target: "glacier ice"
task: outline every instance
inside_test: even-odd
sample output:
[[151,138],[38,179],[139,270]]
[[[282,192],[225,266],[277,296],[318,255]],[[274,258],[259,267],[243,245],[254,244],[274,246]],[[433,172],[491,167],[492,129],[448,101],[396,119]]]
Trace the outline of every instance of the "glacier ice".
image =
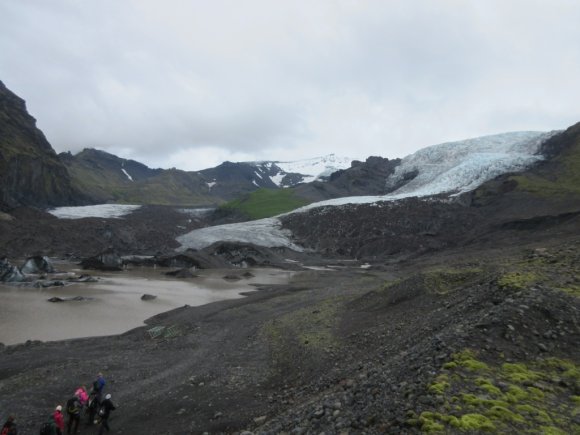
[[279,219],[275,218],[267,218],[243,223],[228,224],[198,229],[178,237],[177,240],[182,245],[177,251],[182,251],[189,248],[196,249],[201,249],[214,243],[220,241],[226,241],[248,243],[266,247],[286,247],[300,252],[304,250],[299,246],[294,244],[290,239],[291,235],[290,231],[281,228],[281,223]]
[[[423,197],[444,193],[455,195],[472,190],[483,183],[504,173],[521,171],[541,159],[539,152],[542,143],[557,132],[528,132],[506,133],[434,145],[420,150],[402,159],[401,163],[386,181],[386,186],[396,186],[408,173],[417,171],[417,175],[410,181],[391,193],[381,196],[361,196],[337,198],[308,205],[289,213],[297,213],[323,206],[337,206],[349,204],[375,203],[381,201],[391,201],[409,197]],[[234,241],[254,244],[267,247],[287,247],[297,250],[302,249],[291,241],[289,231],[283,230],[279,219],[275,217],[255,221],[211,227],[195,230],[178,238],[182,250],[188,248],[201,249],[218,241]],[[293,168],[293,172],[301,172]]]
[[107,218],[119,218],[133,212],[142,206],[138,205],[114,204],[99,204],[99,205],[68,207],[60,207],[48,210],[49,213],[61,219],[78,219],[90,217]]

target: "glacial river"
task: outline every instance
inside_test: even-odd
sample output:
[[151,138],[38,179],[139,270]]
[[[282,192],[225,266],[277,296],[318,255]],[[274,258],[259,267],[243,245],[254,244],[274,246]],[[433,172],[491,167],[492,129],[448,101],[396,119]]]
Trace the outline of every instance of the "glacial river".
[[[288,282],[292,272],[270,269],[216,270],[201,270],[194,272],[200,277],[185,279],[170,278],[162,274],[170,269],[140,267],[120,272],[105,272],[89,271],[91,275],[100,279],[96,283],[77,283],[62,287],[52,287],[44,289],[0,285],[0,342],[7,344],[21,343],[30,340],[48,341],[91,336],[118,334],[143,325],[145,320],[154,315],[185,305],[196,306],[218,301],[243,297],[240,293],[257,290],[252,284],[280,284]],[[46,300],[54,296],[63,298],[81,296],[92,300],[51,303]],[[75,270],[73,265],[58,262],[54,267],[64,271],[73,271],[80,275],[88,271]],[[224,280],[225,275],[240,275],[248,270],[255,276],[234,281]],[[146,293],[158,296],[154,300],[142,301],[141,296]]]

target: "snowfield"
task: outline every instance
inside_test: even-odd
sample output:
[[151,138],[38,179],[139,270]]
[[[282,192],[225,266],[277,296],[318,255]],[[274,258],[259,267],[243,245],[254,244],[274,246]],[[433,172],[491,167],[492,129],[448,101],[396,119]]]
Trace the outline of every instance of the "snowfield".
[[[394,174],[385,180],[386,186],[396,186],[407,174],[416,172],[416,177],[398,189],[384,196],[362,196],[338,198],[311,204],[289,213],[299,213],[318,207],[351,204],[374,203],[381,201],[391,201],[411,197],[423,197],[445,193],[451,196],[470,191],[487,181],[505,173],[521,171],[542,159],[538,153],[543,142],[558,132],[511,132],[430,146],[402,159]],[[266,247],[288,247],[295,250],[302,250],[291,241],[291,235],[288,231],[282,230],[280,221],[275,217],[255,221],[211,227],[195,230],[176,239],[182,245],[179,249],[201,249],[219,241],[231,241],[254,244]],[[292,168],[291,172],[303,172],[297,168]]]
[[332,154],[324,156],[310,159],[287,162],[275,162],[275,165],[285,172],[270,177],[275,184],[280,187],[282,180],[287,173],[298,173],[304,175],[304,182],[309,182],[317,180],[323,177],[329,177],[331,173],[336,172],[337,170],[349,168],[353,159],[349,157],[342,157]]
[[49,213],[61,219],[78,219],[90,217],[107,218],[120,218],[140,208],[140,205],[108,204],[100,204],[98,205],[71,207],[61,207],[48,210]]

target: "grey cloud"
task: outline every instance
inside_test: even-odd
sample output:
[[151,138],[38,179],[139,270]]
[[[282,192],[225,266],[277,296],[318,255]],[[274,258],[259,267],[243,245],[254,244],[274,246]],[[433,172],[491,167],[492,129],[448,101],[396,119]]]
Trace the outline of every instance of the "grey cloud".
[[373,154],[398,157],[430,144],[463,137],[519,129],[547,130],[564,127],[580,118],[576,72],[580,69],[580,54],[576,41],[580,40],[580,5],[570,1],[532,2],[522,0],[474,2],[440,1],[375,2],[325,1],[315,2],[225,1],[56,1],[46,2],[0,2],[0,80],[28,101],[29,109],[57,151],[96,146],[143,161],[168,161],[167,156],[189,149],[217,149],[237,155],[304,158],[330,152],[360,158]]

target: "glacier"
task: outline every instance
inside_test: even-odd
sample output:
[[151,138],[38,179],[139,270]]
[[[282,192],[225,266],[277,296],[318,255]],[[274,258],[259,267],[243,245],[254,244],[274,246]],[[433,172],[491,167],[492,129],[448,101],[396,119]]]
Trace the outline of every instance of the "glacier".
[[299,251],[303,249],[292,242],[290,232],[281,228],[281,223],[278,217],[293,213],[298,213],[324,206],[339,206],[349,204],[375,203],[381,201],[393,201],[410,197],[426,197],[439,194],[457,195],[474,189],[486,181],[505,173],[522,171],[544,158],[539,153],[542,145],[546,140],[558,132],[541,132],[526,131],[505,133],[434,145],[420,150],[402,159],[394,174],[385,180],[387,188],[397,186],[409,173],[416,173],[415,177],[401,187],[386,195],[378,196],[360,196],[337,198],[311,204],[280,216],[255,221],[223,225],[198,229],[177,238],[181,246],[178,250],[201,249],[219,241],[229,241],[253,244],[266,247],[285,247]]
[[120,218],[140,208],[140,205],[112,204],[99,204],[99,205],[68,207],[59,207],[48,210],[49,213],[61,219],[78,219],[90,217],[105,218]]

